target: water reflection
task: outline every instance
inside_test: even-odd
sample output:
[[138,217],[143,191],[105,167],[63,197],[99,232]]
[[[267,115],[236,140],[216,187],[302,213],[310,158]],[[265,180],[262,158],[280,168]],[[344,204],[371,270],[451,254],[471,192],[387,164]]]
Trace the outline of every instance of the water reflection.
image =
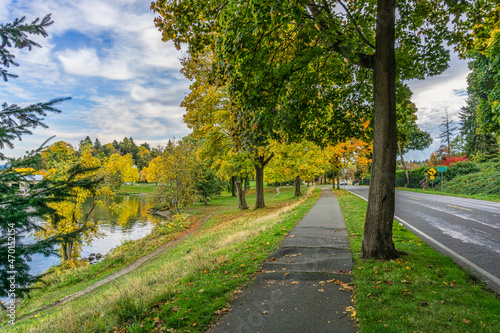
[[[120,245],[125,241],[143,238],[151,232],[155,225],[166,220],[161,216],[147,214],[148,210],[151,206],[144,197],[134,196],[115,196],[108,199],[105,205],[99,205],[95,210],[92,220],[97,224],[99,236],[98,238],[89,239],[81,243],[80,254],[81,257],[87,257],[92,253],[100,253],[104,255],[114,248]],[[30,264],[32,274],[38,274],[46,271],[51,266],[61,262],[60,257],[53,256],[45,257],[42,255],[34,255]]]

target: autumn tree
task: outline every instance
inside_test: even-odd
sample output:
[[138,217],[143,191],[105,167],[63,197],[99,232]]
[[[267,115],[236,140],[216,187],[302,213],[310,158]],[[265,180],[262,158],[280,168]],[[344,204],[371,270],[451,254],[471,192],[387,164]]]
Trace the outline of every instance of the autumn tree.
[[371,182],[361,257],[387,259],[398,256],[392,238],[395,196],[396,142],[396,96],[397,82],[413,78],[423,79],[426,75],[436,75],[446,70],[449,53],[443,44],[450,37],[449,23],[464,12],[469,1],[411,1],[379,0],[375,2],[319,0],[267,2],[256,0],[243,2],[231,0],[197,0],[169,1],[159,0],[151,5],[159,15],[155,20],[156,26],[162,31],[164,40],[173,40],[178,49],[184,43],[188,43],[188,51],[193,57],[209,45],[214,53],[217,78],[227,86],[231,103],[232,135],[238,137],[242,145],[258,146],[270,138],[278,137],[292,141],[310,137],[320,144],[333,143],[343,137],[357,137],[360,120],[372,118],[374,146]]
[[231,177],[231,183],[236,185],[241,208],[246,209],[247,205],[244,199],[247,190],[236,184],[237,177],[248,176],[247,170],[241,170],[241,165],[246,164],[242,159],[248,158],[254,167],[256,186],[256,209],[265,207],[264,192],[264,169],[274,155],[269,149],[269,145],[267,141],[259,145],[248,145],[244,146],[239,144],[239,138],[231,136],[231,105],[228,99],[229,95],[225,86],[214,84],[210,76],[210,68],[213,63],[213,55],[208,51],[196,57],[188,57],[183,60],[183,68],[182,73],[189,79],[194,81],[190,88],[190,93],[180,105],[186,108],[184,119],[189,128],[193,129],[193,136],[202,140],[201,154],[216,170],[223,166],[226,172],[233,168],[232,173],[223,173],[216,171],[220,178]]
[[162,209],[167,209],[179,214],[179,207],[192,205],[196,195],[196,189],[195,185],[198,178],[198,171],[196,168],[196,160],[195,147],[189,138],[185,138],[176,142],[171,142],[165,149],[163,155],[153,159],[148,167],[148,180],[157,181],[162,184],[155,191],[152,198],[153,205]]
[[[56,106],[68,98],[59,98],[48,102],[22,106],[4,103],[0,111],[0,162],[8,164],[0,172],[0,297],[10,297],[15,304],[15,298],[29,291],[31,284],[41,278],[30,273],[29,261],[34,254],[50,255],[55,253],[55,246],[63,240],[75,238],[79,232],[64,234],[59,233],[48,239],[37,241],[27,241],[27,238],[40,229],[38,221],[42,218],[59,218],[57,212],[51,205],[63,202],[71,197],[71,191],[78,189],[94,191],[97,184],[93,179],[79,177],[88,171],[78,165],[67,171],[68,178],[63,181],[52,181],[44,179],[36,184],[32,179],[32,174],[16,171],[38,165],[38,155],[45,148],[45,144],[21,158],[8,158],[2,151],[6,148],[13,148],[16,140],[20,140],[23,136],[32,134],[33,129],[39,127],[48,128],[43,119],[50,113],[60,113]],[[43,18],[26,23],[24,17],[7,24],[0,24],[0,36],[2,43],[0,50],[0,74],[5,81],[18,77],[8,68],[18,66],[12,48],[30,50],[41,45],[31,38],[35,35],[47,37],[46,29],[54,22],[48,14]],[[22,192],[14,184],[28,184],[27,192]],[[15,284],[15,291],[10,287]]]
[[311,142],[306,141],[299,143],[295,143],[285,144],[275,141],[271,143],[271,149],[275,156],[268,166],[268,170],[266,175],[266,179],[271,182],[283,181],[293,179],[295,187],[295,192],[294,196],[301,196],[300,188],[301,180],[314,178],[313,177],[324,173],[325,159],[320,148]]
[[106,159],[104,163],[105,175],[105,180],[108,185],[114,190],[118,190],[123,183],[132,182],[136,182],[140,178],[139,170],[135,167],[132,156],[129,154],[125,155],[121,155],[117,153],[113,153],[110,157]]
[[368,157],[372,152],[372,145],[368,143],[355,139],[350,139],[343,142],[325,147],[323,152],[326,158],[328,168],[333,172],[332,183],[335,189],[335,177],[337,181],[337,189],[340,188],[339,181],[339,177],[341,170],[347,168],[348,165],[356,163],[360,166],[367,165],[372,161]]
[[[112,194],[107,187],[103,188],[100,186],[95,188],[75,188],[70,191],[70,197],[65,200],[48,204],[57,214],[46,218],[41,228],[34,235],[40,239],[49,239],[55,235],[77,233],[77,238],[64,238],[59,241],[62,261],[74,264],[79,257],[82,246],[98,236],[97,226],[90,220],[96,205],[96,195]],[[53,182],[67,182],[72,178],[76,181],[92,178],[96,183],[101,183],[103,178],[99,176],[99,170],[102,162],[92,154],[91,144],[87,143],[80,146],[81,154],[77,155],[70,145],[60,140],[42,152],[42,157],[48,167],[44,175],[47,180]],[[76,176],[69,172],[77,166],[87,171]]]

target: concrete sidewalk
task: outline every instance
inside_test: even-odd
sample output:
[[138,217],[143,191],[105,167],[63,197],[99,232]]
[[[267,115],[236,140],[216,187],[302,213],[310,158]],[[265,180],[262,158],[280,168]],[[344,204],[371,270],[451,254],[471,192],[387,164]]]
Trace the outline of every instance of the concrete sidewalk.
[[323,189],[322,195],[314,206],[289,233],[278,249],[263,265],[263,272],[257,276],[252,284],[233,302],[231,310],[221,318],[217,325],[209,331],[213,333],[225,332],[230,333],[246,332],[275,333],[356,332],[354,321],[350,319],[350,313],[345,311],[351,304],[351,293],[345,284],[351,282],[352,260],[343,217],[336,197],[330,189]]

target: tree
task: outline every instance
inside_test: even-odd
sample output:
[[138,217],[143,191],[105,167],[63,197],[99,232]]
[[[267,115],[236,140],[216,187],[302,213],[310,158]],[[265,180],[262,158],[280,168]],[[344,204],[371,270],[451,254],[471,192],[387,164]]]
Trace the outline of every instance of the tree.
[[439,137],[440,138],[442,143],[444,143],[446,147],[447,155],[451,155],[451,143],[453,139],[453,132],[457,130],[457,127],[452,125],[453,121],[450,117],[448,113],[448,110],[445,110],[445,116],[441,118],[443,120],[439,127],[441,131]]
[[493,134],[498,137],[500,133],[500,23],[499,19],[500,15],[500,6],[497,1],[492,5],[483,11],[477,14],[478,9],[474,7],[474,13],[469,14],[479,18],[475,24],[467,46],[468,54],[473,60],[469,62],[469,68],[472,70],[468,77],[468,86],[469,94],[475,97],[476,110],[479,133],[488,134]]
[[[200,150],[211,166],[220,158],[226,162],[235,156],[235,150],[239,156],[232,162],[241,162],[240,156],[248,158],[251,162],[254,168],[256,184],[256,198],[255,209],[265,207],[264,192],[264,169],[274,155],[269,149],[268,142],[258,145],[248,145],[244,147],[238,144],[238,138],[230,137],[230,109],[226,87],[213,84],[209,75],[208,69],[212,64],[214,56],[210,53],[204,53],[195,58],[189,57],[184,58],[182,72],[188,79],[196,81],[190,86],[191,92],[180,104],[186,108],[184,120],[193,131],[193,137],[200,139],[204,139]],[[239,192],[238,197],[243,199],[248,190],[240,191],[235,181],[237,175],[241,176],[242,172],[238,170],[232,170],[236,173],[230,173],[231,181]],[[240,203],[240,208],[246,209],[247,205]],[[242,163],[236,163],[236,167],[240,167]],[[218,173],[220,177],[226,179],[227,175],[222,176]]]
[[108,158],[104,164],[105,171],[106,175],[105,180],[109,185],[111,189],[115,190],[119,189],[122,184],[128,182],[135,182],[139,179],[140,175],[138,169],[134,165],[132,156],[129,154],[123,156],[117,153],[115,153]]
[[[96,196],[113,193],[108,188],[100,186],[92,189],[76,188],[70,190],[70,197],[63,201],[48,204],[57,214],[53,216],[48,216],[35,234],[38,239],[47,239],[57,235],[78,232],[77,238],[64,238],[59,241],[61,258],[65,262],[74,265],[79,257],[83,245],[90,242],[99,235],[96,225],[91,219],[96,203]],[[42,152],[42,158],[49,158],[53,160],[44,162],[49,168],[44,175],[47,180],[53,182],[68,182],[71,176],[75,180],[92,179],[101,184],[102,179],[99,175],[99,170],[101,166],[101,161],[92,155],[91,143],[87,143],[80,146],[81,153],[79,157],[69,144],[61,141],[54,144]],[[77,175],[72,175],[69,171],[77,166],[84,168],[87,172]],[[53,157],[57,156],[57,160]]]
[[[51,205],[63,202],[71,197],[71,191],[75,189],[94,191],[97,185],[95,180],[79,177],[88,171],[78,165],[68,170],[68,178],[63,181],[51,181],[44,179],[36,184],[33,180],[33,174],[16,171],[39,163],[37,155],[45,148],[45,144],[20,159],[8,159],[4,153],[0,151],[0,162],[8,161],[8,163],[0,172],[0,259],[0,297],[11,297],[11,302],[15,302],[15,298],[28,291],[31,284],[41,277],[30,274],[29,262],[34,254],[49,255],[55,253],[54,246],[62,240],[76,237],[80,231],[56,235],[44,240],[26,243],[25,239],[40,228],[38,219],[49,216],[55,219],[59,218],[57,212]],[[13,148],[15,140],[20,140],[23,136],[32,134],[32,130],[38,127],[48,127],[42,122],[49,113],[60,113],[56,106],[69,98],[59,98],[48,102],[29,105],[25,107],[4,103],[0,111],[0,149]],[[47,36],[46,28],[54,22],[48,14],[41,20],[37,19],[27,25],[24,17],[7,24],[0,24],[0,36],[2,43],[0,50],[0,73],[5,81],[18,76],[7,71],[10,66],[18,66],[10,49],[14,48],[30,50],[41,45],[30,39],[32,35]],[[22,192],[15,184],[24,183],[29,185],[26,192]]]
[[154,158],[148,167],[148,181],[156,181],[162,183],[155,192],[153,199],[153,205],[179,213],[179,206],[190,206],[194,201],[196,194],[196,189],[195,184],[198,179],[196,164],[195,146],[188,137],[175,143],[171,142],[164,150],[164,155]]
[[480,133],[476,110],[478,106],[478,99],[473,95],[469,95],[466,106],[462,107],[459,117],[460,121],[460,132],[463,137],[465,142],[464,149],[465,154],[470,158],[476,155],[481,157],[485,160],[498,156],[500,149],[499,145],[494,135],[490,133]]
[[403,90],[402,102],[398,104],[398,121],[397,125],[398,133],[398,150],[407,181],[407,186],[410,187],[410,179],[407,166],[404,160],[404,154],[411,150],[423,150],[429,147],[433,141],[430,133],[421,130],[416,123],[417,118],[416,113],[417,109],[414,104],[410,100],[411,92],[408,90]]
[[217,195],[220,195],[224,187],[224,183],[217,177],[214,171],[206,167],[199,165],[197,168],[199,172],[201,169],[201,174],[198,178],[195,185],[198,195],[206,206],[210,198]]
[[[173,40],[178,49],[184,43],[188,43],[188,51],[193,57],[209,45],[215,54],[217,78],[227,86],[230,97],[233,124],[232,135],[238,137],[242,145],[258,146],[270,138],[298,140],[311,136],[318,144],[333,143],[343,137],[357,137],[360,121],[371,117],[373,126],[374,146],[372,175],[361,257],[388,259],[398,256],[392,240],[392,227],[394,214],[396,149],[396,97],[397,81],[439,74],[446,69],[449,55],[442,42],[451,37],[448,28],[451,12],[459,18],[468,1],[408,1],[382,0],[375,2],[357,1],[269,1],[251,0],[243,3],[235,0],[171,1],[158,0],[151,8],[161,15],[154,20],[162,32],[164,40]],[[399,11],[396,22],[396,7]]]
[[266,179],[272,182],[284,181],[294,179],[295,191],[294,196],[301,196],[300,186],[301,179],[310,179],[315,176],[324,173],[325,159],[320,147],[310,142],[305,141],[300,143],[283,144],[275,141],[271,143],[271,149],[275,155],[268,168]]
[[341,170],[347,168],[348,165],[352,163],[356,163],[360,166],[367,165],[372,161],[367,157],[370,156],[373,148],[371,144],[355,139],[349,139],[344,142],[329,146],[324,149],[324,153],[329,167],[332,172],[332,184],[335,189],[335,177],[337,180],[337,189],[340,189],[339,177]]

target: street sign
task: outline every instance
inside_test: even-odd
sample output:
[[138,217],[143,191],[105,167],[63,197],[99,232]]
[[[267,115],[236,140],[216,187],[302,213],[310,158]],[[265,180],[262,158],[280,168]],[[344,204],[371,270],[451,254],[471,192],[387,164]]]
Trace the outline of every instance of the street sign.
[[430,176],[430,178],[429,176],[430,180],[434,180],[435,178],[435,176]]
[[438,172],[447,172],[447,167],[445,166],[438,166],[437,169]]
[[432,176],[434,176],[436,172],[436,170],[432,168],[430,169],[429,169],[427,173],[431,175]]

